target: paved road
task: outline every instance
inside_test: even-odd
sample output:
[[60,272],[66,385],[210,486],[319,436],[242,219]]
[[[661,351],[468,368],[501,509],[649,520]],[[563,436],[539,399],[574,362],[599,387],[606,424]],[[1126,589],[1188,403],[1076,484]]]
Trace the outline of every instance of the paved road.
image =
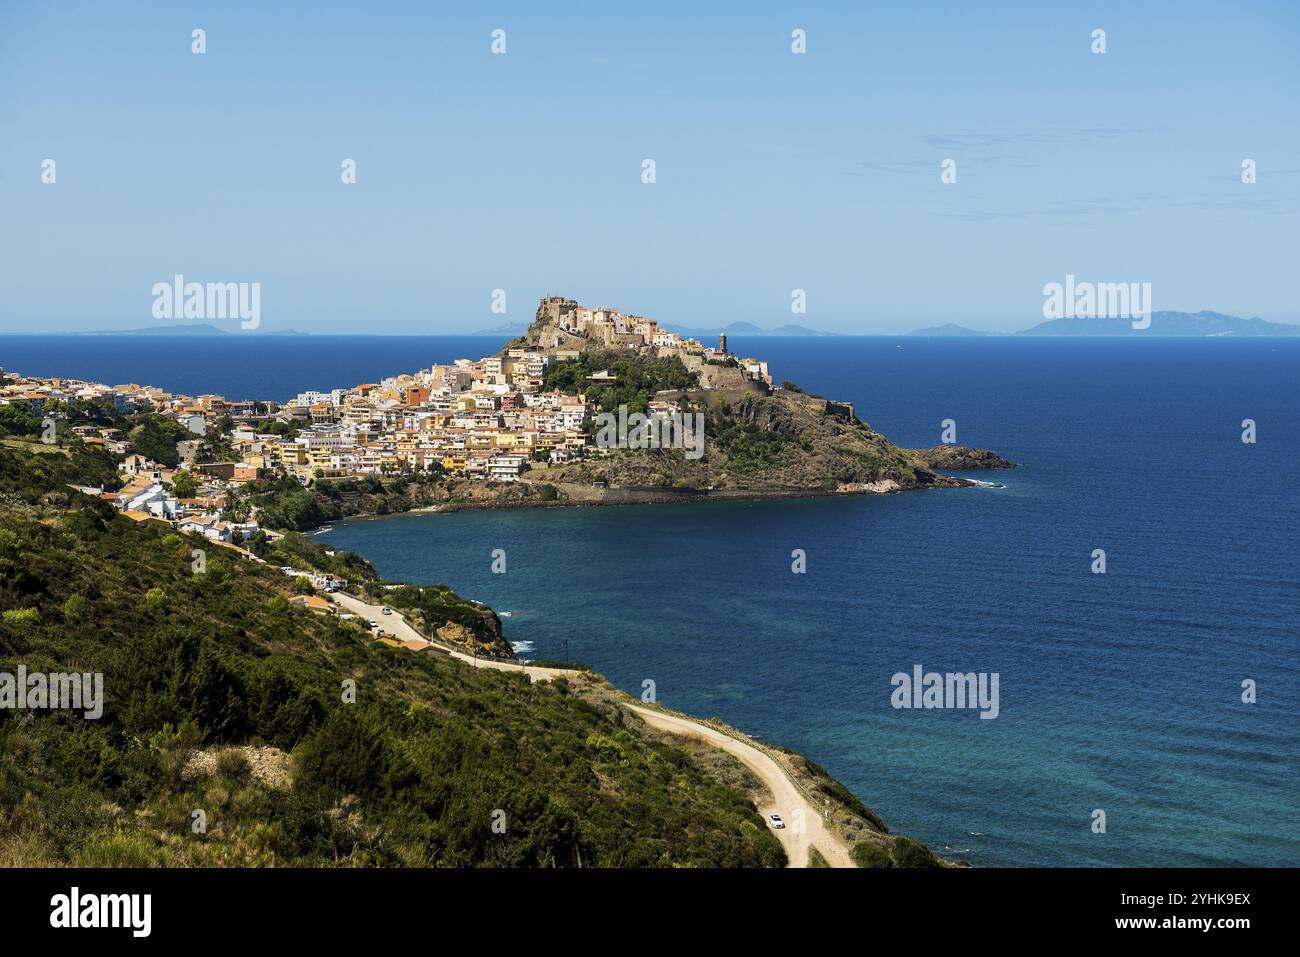
[[760,780],[772,797],[771,801],[760,804],[758,811],[766,822],[773,810],[781,815],[787,827],[773,831],[785,847],[790,867],[797,868],[807,867],[809,847],[814,845],[832,867],[856,867],[845,844],[827,829],[818,810],[797,789],[784,770],[774,759],[757,748],[695,721],[654,710],[628,704],[628,708],[656,729],[705,741],[736,757]]

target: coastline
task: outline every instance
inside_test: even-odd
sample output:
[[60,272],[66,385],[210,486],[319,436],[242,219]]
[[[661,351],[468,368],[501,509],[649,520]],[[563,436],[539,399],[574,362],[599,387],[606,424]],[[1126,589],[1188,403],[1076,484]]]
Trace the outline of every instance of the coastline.
[[[614,706],[635,716],[652,731],[684,739],[699,747],[718,751],[739,762],[753,778],[744,788],[764,819],[774,812],[790,819],[794,827],[777,830],[775,834],[787,851],[787,868],[824,867],[861,868],[853,849],[867,842],[888,858],[896,841],[915,842],[891,833],[884,819],[845,786],[807,756],[761,740],[715,717],[702,718],[637,698],[614,685],[605,675],[589,668],[473,656],[447,642],[428,636],[412,625],[403,611],[394,608],[388,620],[410,653],[448,656],[467,666],[525,675],[531,683],[564,680],[571,692],[597,706]],[[380,608],[346,592],[329,595],[333,603],[363,617],[380,614]],[[932,867],[970,867],[968,863],[949,860],[927,850]],[[819,855],[823,864],[813,864],[813,853]]]
[[407,515],[447,513],[466,511],[497,511],[550,508],[584,508],[783,500],[888,495],[944,489],[989,487],[989,483],[952,476],[940,476],[944,482],[908,487],[889,480],[864,486],[829,489],[679,489],[656,487],[636,487],[605,489],[584,489],[582,497],[550,500],[497,496],[476,501],[452,499],[444,503],[384,511],[362,511],[351,513],[299,531],[306,535],[314,535],[324,528],[346,522]]
[[[791,795],[815,811],[809,818],[822,843],[831,845],[825,857],[835,866],[858,867],[851,848],[866,840],[888,855],[894,838],[884,820],[854,793],[806,756],[760,740],[717,717],[703,718],[634,699],[631,694],[614,686],[604,674],[584,666],[576,671],[572,662],[537,664],[521,659],[509,644],[513,660],[472,657],[450,643],[421,634],[425,652],[448,655],[473,666],[525,673],[531,681],[565,679],[577,682],[595,696],[614,699],[656,731],[685,737],[729,754],[756,775],[759,768],[779,769],[780,782],[775,784],[770,773],[758,776],[768,798],[752,795],[763,816],[779,807],[772,801],[784,798],[788,807]],[[344,516],[302,534],[311,535],[344,523],[450,512],[508,510],[531,508],[580,508],[715,502],[766,501],[876,495],[947,488],[1001,487],[990,483],[935,473],[938,482],[909,486],[890,480],[831,489],[733,489],[590,488],[582,498],[545,501],[533,498],[511,500],[495,494],[492,499],[419,506],[385,513],[367,512]],[[967,468],[978,470],[1018,467],[990,452],[960,449],[964,461],[979,462]],[[786,842],[789,835],[781,833],[781,840],[799,856],[790,857],[790,867],[804,867],[811,841]],[[931,852],[937,867],[971,867],[969,862],[945,858]],[[511,486],[496,486],[500,491],[509,493]]]

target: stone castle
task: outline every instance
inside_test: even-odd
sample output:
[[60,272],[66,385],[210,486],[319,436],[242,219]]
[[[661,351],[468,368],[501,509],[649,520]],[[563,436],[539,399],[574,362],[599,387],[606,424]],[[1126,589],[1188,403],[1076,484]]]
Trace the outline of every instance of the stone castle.
[[744,388],[770,389],[772,381],[766,360],[733,356],[728,352],[725,333],[720,336],[718,348],[707,347],[701,342],[660,328],[657,321],[637,315],[627,315],[605,306],[585,307],[573,300],[557,296],[546,296],[540,301],[534,325],[529,333],[538,348],[561,358],[594,348],[611,350],[626,349],[667,358],[677,356],[690,370],[699,374],[702,387],[711,389]]

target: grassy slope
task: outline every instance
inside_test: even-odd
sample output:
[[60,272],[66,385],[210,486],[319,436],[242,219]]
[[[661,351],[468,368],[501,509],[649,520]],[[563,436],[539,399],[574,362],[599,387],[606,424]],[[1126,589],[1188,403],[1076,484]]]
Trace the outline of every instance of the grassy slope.
[[[109,703],[103,719],[91,722],[66,712],[0,712],[0,866],[69,863],[110,866],[231,864],[780,865],[784,852],[753,812],[754,780],[729,755],[653,732],[621,708],[622,695],[598,677],[531,687],[518,675],[468,669],[452,661],[383,648],[351,625],[292,612],[286,601],[295,583],[220,548],[208,548],[207,572],[193,575],[191,549],[204,545],[151,523],[136,526],[66,485],[115,485],[116,460],[103,452],[34,443],[24,427],[0,442],[0,669],[102,671]],[[932,866],[934,859],[922,845],[888,836],[881,820],[818,766],[786,751],[788,767],[806,790],[818,792],[864,866]],[[444,618],[473,629],[477,643],[500,641],[499,623],[489,609],[466,602],[444,585],[384,592],[428,624]],[[313,541],[292,535],[265,549],[267,558],[346,574],[379,595],[369,563],[346,552],[330,557]],[[343,705],[338,693],[343,678],[358,682],[357,704]],[[259,773],[265,755],[282,759],[272,778]],[[244,742],[256,766],[221,746]],[[209,816],[206,834],[191,827],[196,808]],[[505,833],[490,825],[503,812]]]
[[[101,503],[73,494],[69,512],[32,475],[32,453],[0,448],[0,492],[12,495],[0,522],[0,671],[98,671],[104,674],[107,708],[98,722],[67,712],[0,711],[0,864],[78,863],[95,865],[312,864],[619,866],[672,865],[779,866],[785,855],[741,792],[710,777],[686,751],[657,740],[619,709],[593,707],[562,682],[532,686],[520,675],[467,668],[451,660],[379,647],[349,623],[292,612],[287,603],[291,580],[219,548],[207,548],[207,573],[191,572],[191,540],[111,515]],[[239,761],[218,761],[215,772],[197,777],[181,773],[197,746],[228,743],[270,745],[293,754],[293,784],[286,789],[259,782]],[[342,680],[356,681],[356,704],[341,702]],[[190,828],[195,808],[208,815],[205,835]],[[493,832],[496,811],[504,811],[505,833]]]

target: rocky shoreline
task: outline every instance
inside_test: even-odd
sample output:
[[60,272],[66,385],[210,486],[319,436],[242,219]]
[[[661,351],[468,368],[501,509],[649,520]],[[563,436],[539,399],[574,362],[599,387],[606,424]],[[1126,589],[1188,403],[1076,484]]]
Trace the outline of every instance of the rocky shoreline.
[[909,449],[903,450],[932,468],[965,471],[1008,469],[1019,468],[1018,464],[1005,459],[991,451],[951,445],[942,445],[927,449]]
[[[445,499],[415,506],[351,512],[327,523],[389,516],[508,509],[607,507],[641,505],[752,501],[835,497],[851,495],[881,495],[941,488],[976,487],[979,483],[955,476],[935,474],[936,480],[924,485],[907,486],[889,479],[866,483],[845,483],[833,488],[772,487],[764,488],[683,488],[652,486],[597,487],[568,483],[542,481],[543,476],[507,485],[465,481],[447,485]],[[909,450],[928,466],[931,453],[947,468],[973,471],[1019,467],[988,450],[943,446],[930,450]],[[555,498],[544,498],[538,490],[545,486],[555,490]],[[427,492],[438,486],[422,486]],[[327,526],[319,525],[312,532]]]

